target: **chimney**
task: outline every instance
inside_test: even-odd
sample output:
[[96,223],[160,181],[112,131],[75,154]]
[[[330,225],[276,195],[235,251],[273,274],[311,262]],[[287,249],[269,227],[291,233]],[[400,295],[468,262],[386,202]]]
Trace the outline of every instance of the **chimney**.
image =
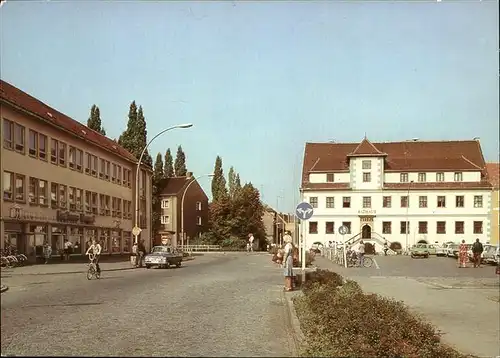
[[186,175],[186,180],[188,180],[192,178],[193,174],[192,172],[187,172]]

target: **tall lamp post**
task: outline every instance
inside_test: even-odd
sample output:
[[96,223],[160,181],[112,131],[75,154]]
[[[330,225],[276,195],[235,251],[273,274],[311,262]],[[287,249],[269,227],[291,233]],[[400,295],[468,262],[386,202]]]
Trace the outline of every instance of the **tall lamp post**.
[[184,190],[181,201],[181,233],[182,237],[181,239],[182,249],[184,245],[184,235],[185,237],[184,228],[184,201],[186,193],[191,184],[195,182],[200,178],[205,177],[214,177],[214,174],[203,174],[191,180]]
[[408,186],[407,195],[406,217],[405,237],[405,253],[407,253],[408,248],[408,244],[409,226],[409,216],[410,194],[410,190],[411,186],[414,181],[410,181]]
[[193,124],[189,123],[187,124],[181,124],[169,127],[163,130],[158,133],[152,138],[150,140],[143,149],[139,158],[137,165],[135,179],[135,214],[134,227],[132,233],[134,236],[134,243],[138,243],[138,235],[140,234],[141,230],[139,226],[139,181],[140,165],[141,167],[143,157],[150,144],[158,137],[168,131],[175,129],[180,129],[189,128],[193,126]]

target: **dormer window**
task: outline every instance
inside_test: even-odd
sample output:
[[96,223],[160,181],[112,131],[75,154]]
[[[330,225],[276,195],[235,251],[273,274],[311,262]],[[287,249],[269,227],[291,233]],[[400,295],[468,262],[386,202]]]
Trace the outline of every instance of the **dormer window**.
[[403,183],[407,183],[408,181],[408,173],[401,173],[400,176],[400,182]]
[[443,182],[444,180],[444,173],[440,172],[439,172],[437,173],[436,174],[436,182]]
[[463,178],[462,172],[455,172],[454,175],[454,181],[456,182],[460,182],[464,179]]
[[326,176],[326,181],[329,183],[334,182],[334,174],[332,173],[327,173]]
[[418,181],[421,182],[426,182],[426,173],[418,173]]

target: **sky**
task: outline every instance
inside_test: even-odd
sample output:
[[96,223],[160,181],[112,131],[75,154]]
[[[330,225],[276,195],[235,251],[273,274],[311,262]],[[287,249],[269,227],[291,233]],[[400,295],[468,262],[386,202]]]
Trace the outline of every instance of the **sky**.
[[[174,154],[181,144],[187,156],[187,169],[199,175],[213,172],[216,155],[222,156],[225,174],[233,165],[243,182],[251,182],[260,190],[264,202],[283,211],[293,211],[299,199],[298,191],[305,142],[360,142],[365,135],[372,141],[397,141],[419,138],[423,140],[461,140],[479,136],[486,161],[499,161],[499,76],[498,1],[386,1],[234,2],[66,1],[8,1],[0,9],[0,72],[1,78],[75,119],[86,123],[92,104],[99,106],[104,127],[111,138],[117,138],[126,127],[129,106],[132,100],[143,106],[149,138],[169,126],[193,122],[193,128],[166,132],[151,144],[152,157],[170,147]],[[201,178],[200,182],[210,197],[210,178]]]

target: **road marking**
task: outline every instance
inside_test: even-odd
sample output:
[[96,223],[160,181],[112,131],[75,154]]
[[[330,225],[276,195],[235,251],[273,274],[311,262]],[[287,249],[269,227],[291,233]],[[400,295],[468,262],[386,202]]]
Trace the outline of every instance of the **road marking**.
[[376,260],[376,259],[373,258],[373,261],[376,267],[376,269],[380,269],[380,268]]

